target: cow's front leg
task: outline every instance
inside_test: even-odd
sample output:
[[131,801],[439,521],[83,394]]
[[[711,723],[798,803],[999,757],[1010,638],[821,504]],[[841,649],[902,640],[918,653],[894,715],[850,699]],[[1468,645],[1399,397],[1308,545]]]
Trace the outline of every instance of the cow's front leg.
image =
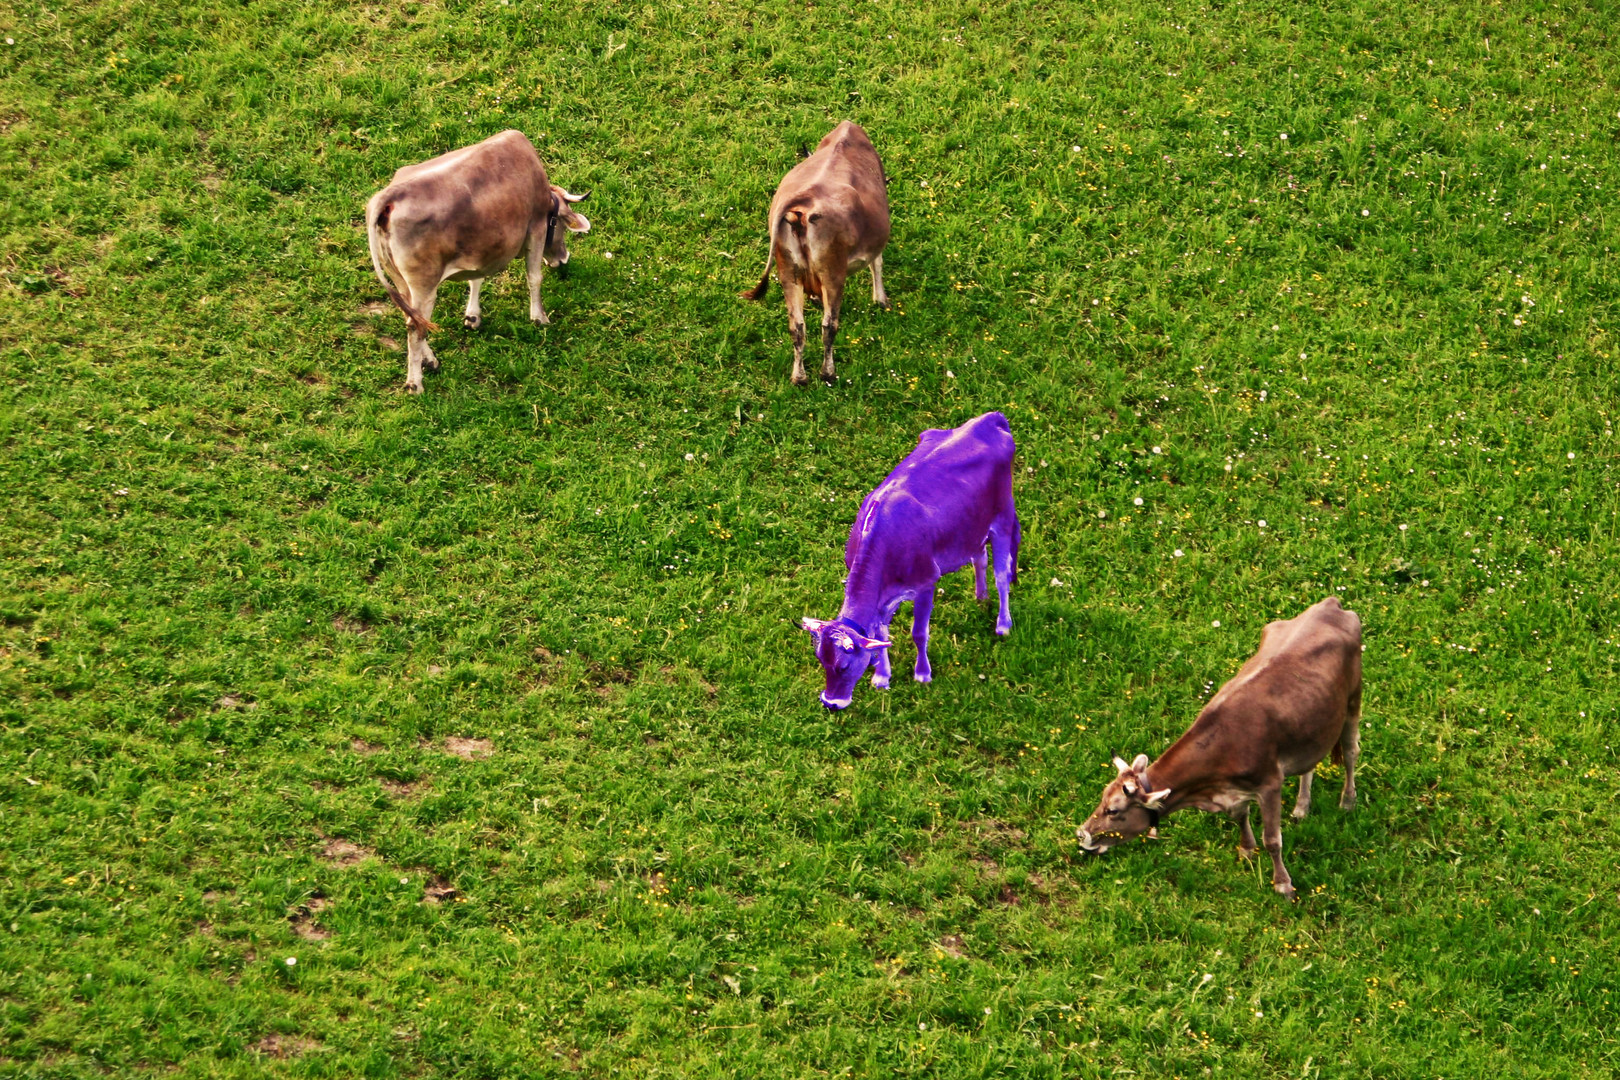
[[1311,803],[1311,793],[1315,769],[1300,776],[1298,792],[1295,805],[1291,812],[1291,817],[1296,820],[1302,820],[1308,815]]
[[997,635],[1004,636],[1010,633],[1012,622],[1009,592],[1014,573],[1016,554],[1007,537],[992,535],[991,540],[994,576],[999,605],[995,629]]
[[464,315],[464,326],[469,329],[478,329],[481,324],[480,292],[483,279],[474,279],[469,282],[469,292],[467,304]]
[[1245,860],[1252,858],[1258,847],[1250,822],[1251,814],[1251,807],[1246,802],[1228,812],[1228,816],[1240,826],[1240,836],[1239,855]]
[[[874,669],[871,681],[873,688],[886,689],[890,686],[892,673],[890,655],[891,648],[878,648],[874,661]],[[889,617],[885,617],[874,629],[874,635],[877,640],[884,642],[890,641]]]
[[526,264],[530,299],[529,319],[539,325],[548,325],[550,321],[543,307],[541,296],[541,284],[545,266],[543,232],[539,239],[531,235]]
[[836,275],[830,273],[822,277],[823,293],[822,335],[823,341],[823,358],[820,375],[824,382],[831,384],[836,381],[834,365],[834,342],[838,331],[844,282],[842,273]]
[[871,266],[873,279],[872,286],[872,298],[873,302],[887,309],[890,304],[883,286],[882,277],[882,257],[881,253],[874,257]]
[[918,683],[931,683],[931,667],[927,652],[929,636],[929,626],[935,591],[934,587],[930,586],[916,595],[913,605],[913,615],[912,638],[917,650],[917,657],[913,676]]
[[804,365],[804,359],[806,331],[804,312],[804,286],[796,274],[784,275],[779,274],[788,312],[794,351],[791,381],[798,386],[807,385],[809,381]]
[[1345,770],[1345,779],[1339,805],[1342,810],[1353,810],[1356,804],[1355,768],[1359,757],[1359,726],[1361,691],[1358,686],[1350,699],[1346,724],[1339,743]]
[[1259,800],[1261,813],[1263,841],[1273,860],[1273,887],[1276,892],[1291,900],[1295,899],[1296,893],[1290,876],[1282,860],[1281,812],[1281,776],[1261,791]]
[[[437,371],[440,364],[427,342],[426,329],[411,328],[407,336],[407,374],[406,389],[408,393],[419,394],[423,392],[423,369]],[[436,289],[417,288],[413,285],[411,289],[411,304],[419,313],[424,321],[430,322],[436,300]]]

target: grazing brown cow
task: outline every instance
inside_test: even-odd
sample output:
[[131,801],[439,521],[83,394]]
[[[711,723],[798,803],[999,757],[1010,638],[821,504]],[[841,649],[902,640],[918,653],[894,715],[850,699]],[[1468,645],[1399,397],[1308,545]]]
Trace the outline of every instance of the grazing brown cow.
[[1095,854],[1155,828],[1160,817],[1186,806],[1231,816],[1241,827],[1240,854],[1247,860],[1257,849],[1249,821],[1249,803],[1260,803],[1264,842],[1273,859],[1273,889],[1292,900],[1296,892],[1281,857],[1281,802],[1284,777],[1301,776],[1293,818],[1302,819],[1309,810],[1314,769],[1329,753],[1346,768],[1340,808],[1353,809],[1356,800],[1354,771],[1359,751],[1359,720],[1362,684],[1360,619],[1331,595],[1294,618],[1266,625],[1258,653],[1207,703],[1190,729],[1153,764],[1142,754],[1129,764],[1115,757],[1118,776],[1107,786],[1097,809],[1077,833],[1084,849]]
[[392,301],[402,310],[408,323],[407,392],[422,393],[422,369],[437,370],[440,364],[426,342],[439,285],[445,280],[468,281],[471,289],[463,323],[471,329],[481,325],[479,297],[482,280],[503,270],[515,257],[526,254],[531,321],[549,323],[539,297],[543,267],[564,265],[569,259],[566,232],[589,232],[590,222],[570,205],[586,198],[550,184],[544,165],[530,142],[520,131],[508,130],[478,143],[397,171],[390,185],[370,198],[366,216],[373,267]]
[[809,382],[804,366],[805,338],[804,298],[806,293],[822,299],[823,380],[834,382],[834,347],[846,278],[851,270],[871,265],[873,303],[889,306],[882,282],[882,255],[891,231],[885,176],[878,155],[863,128],[846,120],[821,140],[816,151],[792,169],[781,182],[772,201],[768,222],[772,248],[761,281],[743,296],[757,301],[766,296],[773,262],[784,291],[794,346],[792,381],[799,386]]

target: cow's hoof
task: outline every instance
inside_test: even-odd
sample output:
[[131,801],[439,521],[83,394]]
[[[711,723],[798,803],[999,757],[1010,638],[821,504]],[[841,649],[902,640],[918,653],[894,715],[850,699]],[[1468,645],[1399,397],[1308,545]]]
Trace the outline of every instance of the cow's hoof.
[[825,384],[832,385],[836,384],[837,379],[835,374],[824,370],[820,373],[820,377]]
[[1308,815],[1308,808],[1295,807],[1291,812],[1291,818],[1296,821],[1303,821]]
[[1353,795],[1348,798],[1341,798],[1339,805],[1340,809],[1346,811],[1351,811],[1355,809],[1356,803],[1356,799]]
[[410,383],[408,382],[405,387],[406,393],[413,395],[420,395],[423,391],[423,386],[419,383]]
[[995,633],[997,636],[1004,637],[1009,635],[1011,628],[1010,624],[1005,626],[998,624],[995,629]]
[[890,677],[874,675],[871,680],[871,685],[876,689],[888,689],[890,685]]
[[1282,884],[1274,884],[1273,889],[1280,895],[1292,902],[1297,901],[1297,893],[1291,883],[1286,883]]
[[1253,859],[1258,849],[1256,848],[1246,848],[1240,845],[1237,850],[1238,854],[1243,861],[1247,862]]
[[424,358],[423,365],[425,371],[436,372],[440,370],[440,363],[435,356],[429,356]]
[[919,683],[926,684],[932,681],[931,671],[914,672],[914,680]]
[[800,373],[791,377],[791,381],[793,385],[801,387],[808,386],[810,381],[807,375]]
[[481,325],[481,316],[470,316],[464,316],[463,324],[465,328],[472,330],[477,330]]

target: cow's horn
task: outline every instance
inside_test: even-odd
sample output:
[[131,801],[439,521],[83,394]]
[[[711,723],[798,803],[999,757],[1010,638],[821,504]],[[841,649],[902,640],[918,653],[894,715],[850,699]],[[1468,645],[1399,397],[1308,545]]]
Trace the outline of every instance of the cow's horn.
[[564,198],[571,203],[575,203],[583,201],[589,197],[591,191],[587,191],[577,195],[571,194],[564,190]]
[[1120,757],[1115,754],[1112,759],[1114,765],[1119,773],[1123,774],[1130,771],[1130,766]]

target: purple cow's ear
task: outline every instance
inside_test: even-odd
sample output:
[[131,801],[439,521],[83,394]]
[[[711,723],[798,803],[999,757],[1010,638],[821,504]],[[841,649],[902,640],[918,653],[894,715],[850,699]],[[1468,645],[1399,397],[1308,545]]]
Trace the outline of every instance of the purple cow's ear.
[[801,622],[802,628],[810,633],[817,634],[821,633],[829,624],[827,621],[815,619],[807,617],[802,617]]

